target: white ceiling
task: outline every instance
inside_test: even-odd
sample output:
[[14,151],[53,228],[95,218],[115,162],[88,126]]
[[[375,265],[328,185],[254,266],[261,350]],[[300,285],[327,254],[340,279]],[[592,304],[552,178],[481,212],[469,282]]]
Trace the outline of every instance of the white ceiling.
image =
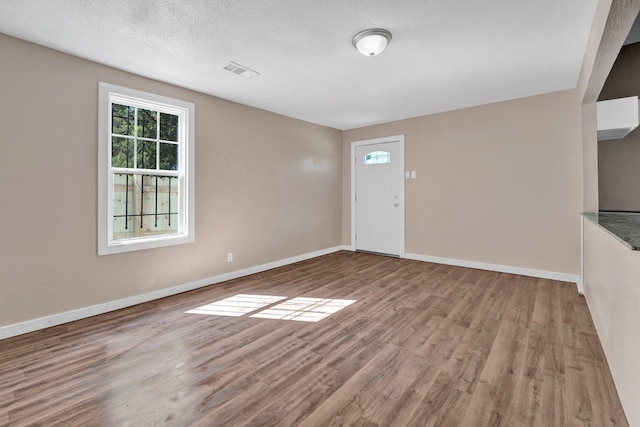
[[[281,114],[343,130],[369,125],[576,87],[597,0],[374,0],[366,1],[344,0],[152,0],[1,0],[0,5],[0,32],[137,74]],[[393,40],[381,55],[370,59],[358,53],[351,44],[352,37],[361,30],[379,26],[392,32]],[[261,73],[250,80],[222,69],[231,60]]]

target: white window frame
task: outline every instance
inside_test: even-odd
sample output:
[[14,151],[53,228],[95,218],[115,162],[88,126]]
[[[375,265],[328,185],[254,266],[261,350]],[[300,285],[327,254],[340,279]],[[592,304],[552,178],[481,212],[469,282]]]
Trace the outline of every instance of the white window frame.
[[[195,119],[195,105],[192,103],[102,82],[99,82],[98,155],[98,256],[188,243],[195,241],[194,159]],[[113,178],[115,173],[111,167],[111,103],[118,103],[165,112],[179,116],[179,122],[185,125],[179,125],[178,171],[165,171],[179,178],[178,232],[164,235],[145,236],[113,240]],[[140,169],[135,171],[144,175],[145,169]]]

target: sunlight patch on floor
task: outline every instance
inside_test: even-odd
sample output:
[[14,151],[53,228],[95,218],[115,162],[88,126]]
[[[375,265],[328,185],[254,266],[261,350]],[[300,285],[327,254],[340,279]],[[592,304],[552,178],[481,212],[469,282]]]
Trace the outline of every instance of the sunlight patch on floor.
[[316,322],[330,316],[357,301],[354,300],[329,299],[315,298],[298,297],[259,312],[250,316],[254,318],[261,318],[312,322]]
[[356,302],[355,300],[297,297],[260,311],[258,310],[286,299],[288,297],[260,295],[240,294],[187,311],[184,313],[239,317],[252,312],[259,311],[248,317],[257,318],[311,322],[317,322],[331,315]]
[[238,317],[275,303],[288,297],[275,296],[257,295],[239,294],[234,296],[218,301],[187,311],[185,313],[225,316],[231,316]]

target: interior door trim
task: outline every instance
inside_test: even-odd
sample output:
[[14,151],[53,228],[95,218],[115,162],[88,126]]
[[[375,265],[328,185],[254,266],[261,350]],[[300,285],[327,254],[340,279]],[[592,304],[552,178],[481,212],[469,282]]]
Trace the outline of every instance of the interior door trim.
[[[373,139],[356,141],[351,142],[350,158],[351,180],[350,202],[351,210],[351,250],[356,250],[356,211],[355,206],[356,182],[356,147],[370,145],[394,142],[399,142],[402,154],[401,157],[401,168],[404,174],[405,169],[404,162],[404,135],[391,136]],[[405,203],[405,179],[403,175],[401,182],[402,215],[401,251],[399,255],[403,259],[405,256]]]

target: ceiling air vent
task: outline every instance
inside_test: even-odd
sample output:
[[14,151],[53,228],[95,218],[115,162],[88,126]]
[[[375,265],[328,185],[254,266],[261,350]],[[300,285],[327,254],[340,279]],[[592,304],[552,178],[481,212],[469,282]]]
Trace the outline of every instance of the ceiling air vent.
[[259,75],[259,73],[250,69],[249,68],[232,61],[230,61],[227,65],[223,67],[225,69],[235,74],[240,75],[244,77],[249,78]]

